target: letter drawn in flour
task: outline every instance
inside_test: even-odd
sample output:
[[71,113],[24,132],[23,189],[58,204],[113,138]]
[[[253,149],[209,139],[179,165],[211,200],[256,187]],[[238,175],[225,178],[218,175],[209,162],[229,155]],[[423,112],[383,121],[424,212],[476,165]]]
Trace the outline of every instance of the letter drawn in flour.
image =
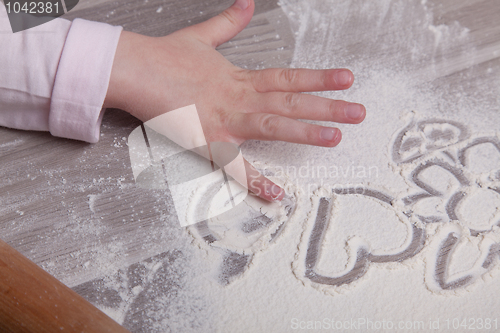
[[[425,279],[430,290],[457,290],[473,283],[499,263],[500,251],[500,237],[494,229],[500,227],[500,139],[494,135],[472,138],[466,126],[455,121],[436,119],[427,119],[419,121],[412,121],[395,135],[390,151],[397,172],[405,177],[411,186],[409,194],[391,195],[365,186],[360,194],[358,186],[334,190],[330,195],[321,194],[314,207],[315,213],[310,215],[299,252],[299,259],[294,265],[297,277],[302,277],[323,288],[334,288],[354,282],[366,274],[373,263],[401,262],[422,252],[427,257]],[[334,241],[327,239],[328,228],[342,228],[343,219],[350,216],[339,213],[339,209],[348,209],[355,215],[356,207],[363,208],[368,199],[378,202],[377,207],[392,211],[409,227],[406,241],[402,244],[394,244],[391,254],[377,253],[370,248],[369,235],[358,237],[370,224],[362,221],[358,231]],[[474,263],[453,272],[454,264],[467,261],[461,258],[460,246],[466,238],[481,253]],[[336,263],[343,252],[333,248],[339,241],[345,245],[347,254],[344,265]],[[359,202],[342,203],[341,196],[357,197]],[[385,234],[380,233],[379,237],[390,237],[392,232],[386,230]],[[482,215],[476,218],[478,214],[473,210],[480,205]],[[384,223],[383,218],[372,223]],[[430,244],[423,252],[424,244]],[[367,221],[371,214],[365,214]],[[329,251],[336,254],[328,256]],[[336,210],[331,208],[337,204]]]
[[[254,196],[247,196],[242,202],[232,209],[216,217],[210,218],[190,226],[190,233],[213,251],[221,255],[219,272],[217,278],[219,284],[226,285],[245,272],[252,260],[255,253],[261,250],[274,241],[284,228],[286,223],[292,215],[295,209],[295,199],[287,195],[280,204],[276,203],[270,203]],[[214,183],[197,195],[189,211],[194,212],[209,211],[213,199],[220,188],[220,184]]]

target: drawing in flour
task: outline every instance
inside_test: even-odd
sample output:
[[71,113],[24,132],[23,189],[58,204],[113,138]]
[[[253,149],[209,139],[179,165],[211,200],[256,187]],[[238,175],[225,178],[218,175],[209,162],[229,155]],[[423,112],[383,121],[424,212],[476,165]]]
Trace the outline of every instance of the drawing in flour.
[[[366,274],[371,263],[390,262],[400,262],[419,253],[428,239],[425,281],[429,289],[437,291],[455,289],[469,285],[491,269],[498,260],[500,248],[500,140],[495,136],[470,139],[466,127],[454,121],[436,120],[426,120],[418,122],[412,122],[396,135],[391,151],[396,170],[404,176],[412,188],[409,194],[398,199],[370,188],[349,188],[320,193],[313,208],[317,212],[310,215],[299,255],[299,262],[294,264],[295,273],[318,285],[339,286],[351,283]],[[432,236],[427,230],[434,232]]]
[[[313,207],[306,221],[302,239],[293,269],[295,275],[314,284],[332,288],[350,284],[364,276],[369,270],[370,265],[382,263],[395,265],[420,253],[426,257],[425,283],[430,290],[439,291],[461,288],[471,284],[494,267],[500,255],[500,139],[494,135],[472,138],[465,126],[455,121],[433,119],[412,122],[395,135],[390,152],[395,171],[405,177],[410,189],[403,194],[390,194],[373,186],[349,186],[332,190],[321,189],[312,197]],[[297,198],[287,196],[280,207],[270,204],[250,195],[244,203],[219,216],[191,226],[188,232],[221,256],[218,280],[223,285],[227,285],[247,269],[256,252],[260,251],[275,240],[293,214]],[[220,185],[213,184],[196,195],[190,208],[192,212],[209,209],[212,198],[216,196]]]
[[[331,197],[320,197],[317,212],[308,241],[305,262],[305,277],[316,283],[337,286],[350,283],[359,278],[365,274],[371,262],[397,262],[413,256],[420,251],[423,246],[425,238],[425,232],[413,224],[402,214],[398,214],[392,207],[393,198],[383,193],[369,189],[364,189],[360,195],[352,188],[346,188],[342,190],[334,190],[335,199]],[[368,233],[362,238],[357,235],[349,234],[353,229],[348,226],[352,220],[352,215],[358,215],[354,218],[362,219],[361,223],[355,223],[359,225],[366,221],[374,227],[379,228],[378,217],[384,217],[385,231],[385,238],[393,238],[398,245],[391,249],[387,249],[375,239],[371,239],[372,242],[367,242]],[[321,260],[322,248],[326,243],[331,245],[327,248],[337,247],[337,253],[341,253],[345,243],[339,240],[345,237],[350,240],[347,243],[347,252],[354,255],[348,257],[345,267],[339,273],[328,276],[321,273],[321,265],[327,266],[323,271],[327,270],[329,260]],[[372,215],[363,210],[362,214],[350,213],[343,207],[331,208],[339,202],[339,196],[348,196],[348,194],[359,198],[353,202],[363,207],[370,206]],[[346,205],[348,210],[357,209],[355,205]],[[395,233],[393,233],[390,224],[394,224]],[[392,213],[384,214],[383,210],[392,211]],[[340,205],[350,201],[340,200]],[[369,203],[370,198],[374,203]]]
[[[212,250],[218,252],[221,257],[220,267],[217,279],[221,285],[226,285],[239,276],[247,269],[256,251],[260,251],[275,240],[282,231],[295,209],[295,199],[287,194],[280,204],[268,202],[255,196],[251,195],[246,197],[242,202],[224,213],[195,224],[188,229],[190,233],[203,244],[208,246]],[[195,214],[199,211],[209,211],[212,203],[221,189],[221,185],[217,183],[213,184],[195,194],[195,198],[187,211]],[[238,197],[239,193],[235,192],[233,196]],[[227,201],[226,205],[231,205],[231,201]],[[264,175],[270,176],[269,172]]]

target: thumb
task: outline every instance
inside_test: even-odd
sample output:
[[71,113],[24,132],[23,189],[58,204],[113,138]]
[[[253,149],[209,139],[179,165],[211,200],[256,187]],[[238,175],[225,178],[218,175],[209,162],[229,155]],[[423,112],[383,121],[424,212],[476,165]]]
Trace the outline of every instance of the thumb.
[[273,202],[281,201],[285,195],[285,191],[280,187],[276,184],[264,176],[254,167],[245,159],[244,161],[247,178],[248,189],[252,192],[259,197],[268,201]]
[[214,48],[230,40],[245,28],[250,21],[253,15],[255,5],[253,0],[236,0],[234,4],[219,15],[199,24],[187,28],[196,34],[197,34],[202,41]]

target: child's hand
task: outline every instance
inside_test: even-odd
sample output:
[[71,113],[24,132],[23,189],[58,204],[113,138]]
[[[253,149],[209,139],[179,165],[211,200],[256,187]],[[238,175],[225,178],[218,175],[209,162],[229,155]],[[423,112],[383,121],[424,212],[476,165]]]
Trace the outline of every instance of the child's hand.
[[[178,31],[165,37],[155,38],[127,32],[121,34],[104,107],[115,107],[126,111],[144,122],[166,112],[192,104],[196,105],[207,142],[225,141],[240,144],[249,139],[282,141],[328,147],[336,146],[341,140],[340,130],[306,123],[296,120],[303,119],[330,121],[344,123],[359,123],[365,118],[365,108],[361,105],[323,98],[301,93],[305,92],[348,89],[354,81],[353,73],[345,69],[316,70],[302,69],[268,69],[255,71],[242,69],[233,65],[215,50],[217,46],[231,39],[249,23],[253,14],[254,6],[253,0],[238,0],[231,7],[219,15],[207,21]],[[285,194],[281,189],[262,176],[247,163],[248,183],[251,191],[268,200],[281,200]]]

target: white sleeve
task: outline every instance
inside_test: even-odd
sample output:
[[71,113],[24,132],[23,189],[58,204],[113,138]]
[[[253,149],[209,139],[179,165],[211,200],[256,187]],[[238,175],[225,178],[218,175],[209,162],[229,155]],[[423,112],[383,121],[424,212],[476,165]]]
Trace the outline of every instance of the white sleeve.
[[16,33],[12,33],[4,5],[0,3],[0,126],[29,130],[49,131],[56,136],[91,142],[98,142],[102,115],[102,106],[106,95],[115,53],[122,28],[100,23],[77,19],[72,22],[62,19],[55,19],[40,26]]

